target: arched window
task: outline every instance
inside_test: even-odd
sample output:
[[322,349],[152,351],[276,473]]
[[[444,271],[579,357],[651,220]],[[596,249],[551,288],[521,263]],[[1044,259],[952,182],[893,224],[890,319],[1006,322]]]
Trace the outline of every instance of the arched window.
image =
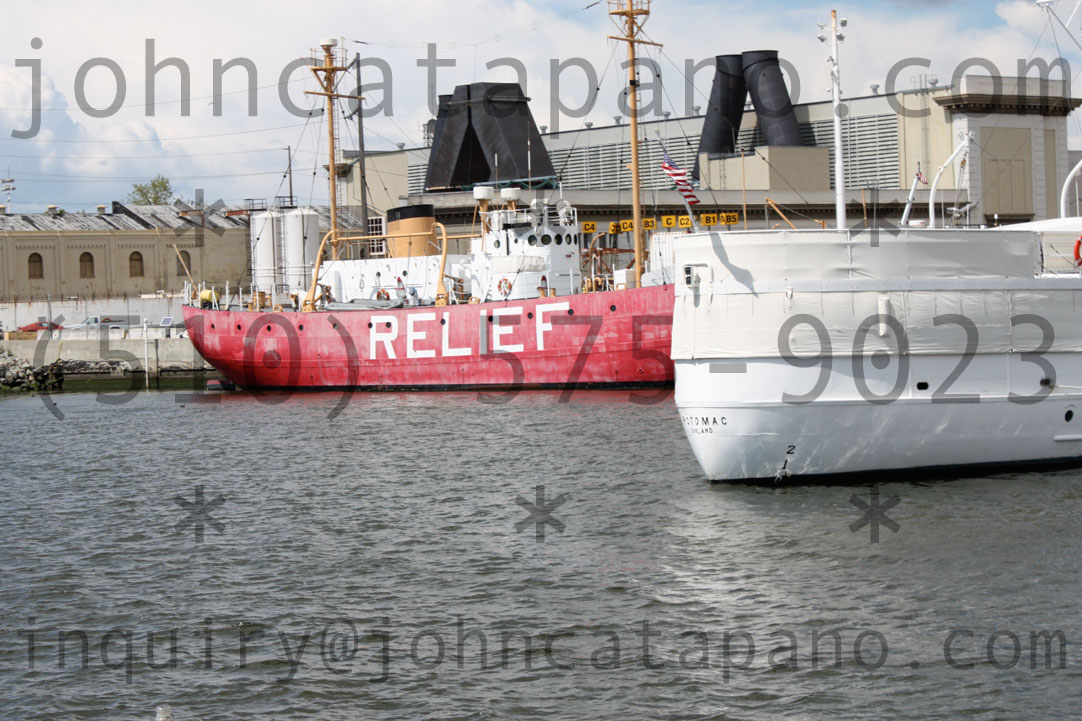
[[191,259],[190,255],[187,251],[181,250],[177,260],[176,271],[176,275],[179,277],[186,277],[191,268]]
[[94,278],[94,259],[92,254],[88,252],[83,252],[79,258],[80,272],[80,278]]
[[28,258],[28,279],[43,279],[43,260],[41,255],[35,252],[30,254]]
[[134,250],[129,257],[129,273],[130,277],[143,277],[144,273],[143,268],[143,258],[140,252]]

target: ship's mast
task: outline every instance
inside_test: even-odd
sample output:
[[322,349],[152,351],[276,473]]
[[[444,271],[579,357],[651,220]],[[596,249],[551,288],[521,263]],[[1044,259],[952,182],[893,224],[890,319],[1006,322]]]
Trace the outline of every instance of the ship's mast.
[[640,287],[644,264],[644,245],[640,191],[638,119],[637,94],[638,85],[636,59],[636,44],[660,46],[660,44],[637,38],[650,12],[650,0],[609,0],[609,15],[625,35],[608,37],[628,43],[629,96],[628,103],[630,117],[631,145],[631,154],[633,229],[636,287]]
[[323,65],[316,65],[311,68],[321,89],[317,91],[306,91],[306,94],[326,96],[326,111],[328,131],[329,175],[329,196],[330,230],[321,242],[313,267],[311,284],[302,305],[303,312],[312,312],[316,310],[315,298],[324,249],[329,241],[333,260],[340,258],[339,245],[342,240],[339,233],[337,209],[337,181],[334,101],[338,98],[352,98],[360,102],[361,97],[334,93],[337,73],[347,71],[349,67],[344,65],[344,55],[336,59],[334,51],[338,43],[334,38],[321,40],[320,45],[324,54]]
[[307,94],[322,95],[326,97],[326,115],[328,132],[329,174],[329,197],[330,229],[329,241],[331,245],[333,259],[339,259],[339,235],[337,211],[337,183],[334,100],[338,97],[350,97],[334,93],[336,83],[335,78],[337,73],[349,69],[337,62],[333,54],[338,42],[330,37],[319,42],[324,54],[322,66],[310,67],[320,86],[321,91],[306,91]]

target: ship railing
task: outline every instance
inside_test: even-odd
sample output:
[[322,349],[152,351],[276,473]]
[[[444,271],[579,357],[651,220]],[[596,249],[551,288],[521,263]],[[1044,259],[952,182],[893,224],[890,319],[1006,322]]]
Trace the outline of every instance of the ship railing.
[[587,276],[583,278],[583,292],[598,292],[611,290],[615,289],[614,280],[614,275],[610,272],[599,272],[595,275],[591,276]]
[[450,285],[448,289],[450,299],[453,304],[464,304],[469,302],[470,294],[465,288],[465,282],[461,279],[449,276],[444,277],[451,281]]
[[345,241],[344,245],[346,252],[341,256],[345,259],[359,259],[385,257],[387,253],[387,238],[372,238],[360,240],[353,240]]
[[1041,251],[1041,273],[1045,274],[1061,276],[1077,275],[1080,270],[1074,258],[1073,252],[1061,252],[1054,246],[1048,245],[1055,252],[1049,252],[1046,250]]

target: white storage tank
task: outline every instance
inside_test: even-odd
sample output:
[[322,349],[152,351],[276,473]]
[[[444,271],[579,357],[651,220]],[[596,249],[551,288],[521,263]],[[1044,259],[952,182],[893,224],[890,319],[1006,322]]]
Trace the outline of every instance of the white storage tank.
[[269,293],[274,285],[278,261],[276,249],[276,239],[279,233],[280,213],[273,209],[251,213],[249,230],[252,284]]
[[282,282],[288,286],[290,292],[304,291],[310,281],[310,276],[318,251],[321,239],[317,212],[310,208],[295,208],[284,211],[282,221],[283,225],[284,249],[282,264]]

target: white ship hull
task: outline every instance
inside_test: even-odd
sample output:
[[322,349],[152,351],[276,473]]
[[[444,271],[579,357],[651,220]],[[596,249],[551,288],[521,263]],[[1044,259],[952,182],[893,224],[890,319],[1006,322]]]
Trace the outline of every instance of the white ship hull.
[[[709,479],[719,481],[795,481],[841,475],[932,468],[950,469],[1032,463],[1082,461],[1082,392],[1040,386],[1040,369],[1021,363],[1018,354],[976,357],[947,393],[977,395],[976,399],[933,400],[933,393],[961,361],[961,356],[913,357],[906,389],[894,400],[885,402],[896,381],[893,368],[883,369],[892,378],[872,377],[877,372],[868,361],[867,398],[861,396],[851,372],[834,374],[820,398],[804,404],[782,401],[782,394],[803,395],[815,386],[819,370],[790,367],[777,359],[761,359],[744,362],[745,373],[733,373],[741,366],[730,361],[676,361],[676,403],[693,452]],[[1082,358],[1075,354],[1049,354],[1045,357],[1056,367],[1057,383],[1082,388]],[[934,378],[926,391],[916,391],[917,378]],[[1045,393],[1036,403],[1022,397]]]
[[675,401],[693,451],[709,479],[723,481],[825,480],[844,474],[867,474],[933,468],[957,470],[1016,464],[1082,462],[1082,276],[1048,272],[1038,232],[1002,230],[933,230],[882,234],[823,231],[690,234],[675,249],[677,281],[672,350],[676,380]]

